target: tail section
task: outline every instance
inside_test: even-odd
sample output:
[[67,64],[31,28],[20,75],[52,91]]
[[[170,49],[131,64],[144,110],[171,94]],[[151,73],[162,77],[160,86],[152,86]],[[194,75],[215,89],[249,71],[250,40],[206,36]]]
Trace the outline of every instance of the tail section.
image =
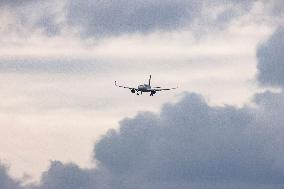
[[151,85],[151,74],[149,78],[149,83],[148,83],[150,87]]

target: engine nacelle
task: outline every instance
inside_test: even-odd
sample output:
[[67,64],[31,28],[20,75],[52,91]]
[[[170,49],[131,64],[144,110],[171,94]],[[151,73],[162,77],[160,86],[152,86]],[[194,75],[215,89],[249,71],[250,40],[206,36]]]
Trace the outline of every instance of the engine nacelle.
[[131,92],[134,93],[137,91],[135,89],[131,89]]

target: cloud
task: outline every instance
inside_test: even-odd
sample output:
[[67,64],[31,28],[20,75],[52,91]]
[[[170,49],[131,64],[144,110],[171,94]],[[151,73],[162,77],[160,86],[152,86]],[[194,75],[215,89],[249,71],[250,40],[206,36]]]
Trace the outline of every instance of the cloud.
[[[231,106],[219,107],[209,107],[203,98],[195,94],[190,94],[176,104],[165,105],[159,115],[148,113],[141,113],[132,119],[126,119],[121,122],[119,131],[112,130],[95,145],[95,158],[110,171],[114,178],[121,177],[127,181],[118,180],[114,185],[122,185],[117,188],[130,188],[136,186],[143,188],[154,186],[158,188],[166,188],[166,183],[173,187],[184,188],[194,183],[199,183],[200,187],[205,183],[243,183],[245,188],[250,188],[252,184],[263,186],[269,184],[271,188],[284,185],[284,167],[281,156],[274,146],[279,144],[279,149],[283,148],[283,129],[281,125],[283,118],[275,119],[273,115],[279,115],[283,113],[283,95],[268,94],[257,94],[257,109],[246,107],[239,109]],[[185,186],[181,187],[182,182]],[[266,125],[268,123],[273,126]]]
[[152,1],[148,0],[144,1],[139,0],[131,1],[124,0],[112,1],[98,1],[100,0],[79,2],[75,0],[69,0],[67,4],[67,22],[71,25],[81,27],[84,34],[88,36],[96,35],[97,36],[120,35],[126,33],[137,33],[135,32],[147,33],[156,30],[173,30],[185,25],[195,18],[200,12],[201,7],[201,3],[195,0],[187,1],[162,1],[158,0]]
[[20,36],[30,37],[34,34],[39,31],[48,36],[54,36],[59,35],[64,26],[61,20],[61,3],[63,2],[51,0],[46,1],[34,0],[23,0],[25,1],[18,0],[14,0],[10,1],[2,0],[0,3],[0,11],[4,13],[0,15],[0,19],[3,19],[3,23],[0,31],[7,31],[2,33],[9,36],[10,32]]
[[[207,32],[226,27],[233,20],[250,12],[257,2],[250,0],[245,1],[227,0],[206,1],[190,0],[179,0],[175,1],[165,0],[143,0],[136,0],[132,1],[126,0],[120,0],[114,1],[108,0],[104,1],[98,0],[93,1],[91,0],[81,1],[75,0],[59,1],[49,0],[44,2],[37,0],[24,0],[26,1],[14,0],[11,1],[3,0],[0,3],[0,9],[8,8],[10,13],[15,16],[14,24],[16,28],[14,30],[22,31],[21,27],[25,27],[26,35],[29,35],[36,30],[39,30],[48,36],[57,36],[65,32],[76,32],[82,37],[93,37],[97,38],[118,36],[126,34],[136,34],[134,33],[146,34],[157,31],[168,32],[184,29],[185,28],[199,34],[205,30]],[[261,2],[265,8],[264,14],[273,15],[273,20],[282,15],[282,1],[276,0],[269,2],[265,1]]]
[[[106,37],[117,36],[127,34],[139,33],[146,34],[157,31],[170,31],[182,29],[193,24],[198,28],[201,26],[207,28],[227,24],[233,19],[248,12],[253,5],[253,1],[218,0],[213,3],[210,1],[186,0],[171,1],[169,0],[148,0],[144,1],[140,0],[129,1],[129,0],[106,1],[94,0],[81,1],[75,0],[68,0],[63,2],[50,0],[43,2],[36,0],[28,0],[24,1],[15,0],[11,1],[0,1],[0,7],[8,7],[15,17],[15,23],[21,23],[31,31],[36,30],[41,30],[49,36],[53,36],[60,35],[61,31],[67,28],[68,31],[78,31],[79,35],[83,37]],[[213,11],[210,11],[212,7]]]
[[27,3],[39,1],[40,0],[0,0],[0,7],[3,6],[19,6],[23,5]]
[[[39,30],[48,36],[57,36],[65,32],[76,32],[82,37],[93,37],[97,38],[118,36],[126,34],[136,34],[134,33],[146,34],[157,31],[168,32],[184,29],[191,30],[198,34],[204,30],[208,32],[215,29],[225,28],[233,20],[250,12],[257,2],[250,0],[245,1],[227,0],[206,1],[190,0],[180,0],[176,1],[164,0],[143,0],[136,0],[132,1],[126,0],[121,0],[113,1],[109,0],[103,1],[99,0],[91,1],[93,0],[81,1],[76,0],[58,1],[49,0],[44,2],[36,0],[27,0],[23,1],[15,0],[10,1],[2,0],[0,3],[0,7],[8,7],[10,12],[15,16],[15,25],[23,24],[27,31],[27,35],[31,34],[31,31]],[[281,1],[274,0],[268,3],[262,2],[268,11],[263,12],[278,17],[282,13],[281,8]],[[21,30],[21,26],[15,29]]]
[[283,55],[284,49],[284,27],[280,26],[268,40],[261,45],[260,46],[257,51],[258,65],[257,63],[258,73],[258,79],[261,84],[266,85],[279,86],[284,87],[284,53]]
[[65,165],[58,161],[52,161],[49,168],[46,172],[44,172],[42,176],[41,185],[39,186],[32,186],[36,189],[74,189],[83,188],[81,189],[93,188],[94,184],[95,184],[92,179],[96,176],[92,174],[94,171],[83,170],[76,165],[74,164],[67,164]]
[[[79,2],[76,0],[69,0],[67,3],[67,23],[72,26],[79,28],[82,36],[94,36],[99,37],[114,36],[132,33],[149,33],[155,31],[169,31],[181,29],[187,27],[196,22],[199,27],[201,25],[211,27],[222,24],[229,23],[232,19],[249,11],[252,7],[253,1],[228,1],[218,0],[213,3],[211,1],[183,0],[173,1],[165,0],[167,1],[156,0],[152,1],[148,0],[144,1],[140,0],[130,1],[125,0],[111,1],[99,1],[101,0]],[[207,5],[222,10],[213,12],[208,11],[204,14]],[[216,19],[212,19],[213,15],[218,15]],[[208,21],[213,23],[208,24]]]
[[[176,188],[203,188],[207,189],[222,188],[230,189],[239,188],[274,188],[284,188],[284,163],[283,159],[284,153],[283,125],[284,101],[284,92],[274,93],[267,91],[255,95],[252,100],[253,105],[246,105],[241,108],[230,106],[209,106],[202,96],[193,93],[187,94],[178,102],[174,104],[165,104],[159,113],[147,112],[140,112],[133,118],[127,118],[121,121],[118,130],[111,129],[95,144],[93,160],[97,162],[97,168],[91,169],[83,169],[74,164],[66,164],[56,161],[51,162],[49,169],[42,174],[41,181],[36,185],[31,185],[24,187],[31,189],[100,188],[108,189],[133,188],[143,189],[148,188],[163,188],[167,189]],[[279,47],[275,46],[281,30],[277,30],[267,42],[259,48],[266,51],[258,50],[258,56],[264,56],[273,49],[277,52]],[[7,176],[6,169],[2,169],[4,181],[8,184],[7,189],[18,187],[20,183]],[[282,66],[276,60],[275,66]],[[258,67],[261,74],[263,70]],[[263,63],[260,58],[259,64]]]
[[42,14],[42,15],[38,17],[36,21],[35,20],[34,28],[38,28],[42,30],[47,36],[54,36],[59,35],[62,29],[63,25],[62,23],[58,23],[57,13],[46,11],[46,12]]
[[0,164],[0,189],[20,189],[20,182],[17,181],[13,179],[9,176],[7,172],[8,172],[7,167],[2,164]]
[[[281,20],[283,19],[284,13],[284,2],[281,0],[274,0],[268,1],[270,2],[264,0],[263,2],[264,2],[267,9],[267,10],[271,16],[275,19],[275,18],[280,17]],[[280,25],[281,23],[281,22],[280,20]]]
[[89,71],[90,72],[94,72],[99,70],[106,69],[107,66],[104,66],[103,63],[89,59],[79,59],[57,58],[53,59],[43,58],[16,58],[14,59],[0,59],[1,64],[0,65],[0,72],[5,73],[30,73],[30,74],[34,73],[38,74],[39,73],[80,73]]
[[[160,113],[144,112],[139,113],[133,118],[128,118],[121,120],[119,130],[109,130],[96,144],[94,150],[94,160],[99,163],[96,169],[83,169],[74,164],[66,164],[56,161],[51,162],[50,168],[42,174],[41,182],[36,186],[31,184],[28,188],[38,189],[93,188],[115,189],[135,187],[139,189],[152,188],[205,188],[211,189],[216,188],[284,188],[284,164],[283,157],[284,153],[283,122],[284,93],[277,93],[267,92],[256,94],[253,100],[254,106],[245,106],[241,108],[230,106],[209,106],[199,94],[186,94],[184,98],[177,103],[164,105]],[[9,183],[17,182],[8,179]]]
[[276,93],[266,92],[255,95],[253,101],[256,105],[239,108],[231,106],[209,106],[199,94],[188,94],[180,101],[175,104],[165,104],[160,113],[142,112],[133,118],[128,118],[121,121],[119,130],[111,130],[99,140],[94,149],[94,158],[98,163],[98,167],[94,169],[83,169],[73,164],[64,164],[56,161],[51,163],[51,167],[43,174],[40,184],[35,189],[94,188],[105,188],[109,189],[132,188],[144,189],[149,188],[206,188],[210,189],[217,188],[282,188],[284,184],[284,163],[283,159],[284,151],[283,129],[282,124],[283,120],[284,93]]
[[[25,187],[20,187],[20,183],[8,176],[6,167],[0,167],[0,189],[16,189],[21,188],[44,189],[101,188],[105,189],[136,188],[140,189],[149,188],[177,188],[181,189],[186,188],[229,188],[283,188],[284,184],[284,156],[283,121],[284,93],[263,92],[255,95],[252,101],[255,106],[246,106],[239,108],[232,106],[210,106],[199,94],[186,94],[184,98],[177,103],[164,105],[160,113],[146,112],[138,113],[136,117],[121,120],[119,130],[111,130],[98,141],[94,148],[94,160],[98,162],[98,167],[93,169],[83,169],[72,163],[66,164],[53,160],[48,170],[42,174],[41,182],[37,185],[33,184]],[[280,56],[278,49],[282,50],[282,46],[279,42],[283,34],[283,29],[279,28],[274,35],[258,49],[258,58],[259,80],[264,84],[283,86]],[[52,63],[45,68],[33,68],[34,64],[28,63],[17,69],[18,63],[3,66],[3,70],[19,71],[32,70],[58,70],[57,63]],[[270,71],[271,64],[277,68]],[[269,62],[267,57],[271,55]],[[278,75],[274,79],[273,75]]]

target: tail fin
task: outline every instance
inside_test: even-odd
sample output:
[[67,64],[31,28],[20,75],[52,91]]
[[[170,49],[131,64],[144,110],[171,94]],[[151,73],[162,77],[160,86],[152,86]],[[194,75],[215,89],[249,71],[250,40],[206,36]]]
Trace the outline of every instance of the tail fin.
[[151,74],[149,78],[149,83],[148,83],[150,87],[151,85]]

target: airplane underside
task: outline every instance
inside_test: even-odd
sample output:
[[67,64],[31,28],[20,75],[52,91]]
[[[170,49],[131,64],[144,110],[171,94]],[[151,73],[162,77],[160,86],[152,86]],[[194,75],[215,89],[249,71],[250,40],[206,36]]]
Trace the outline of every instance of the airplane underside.
[[[155,96],[153,95],[157,92],[155,91],[154,91],[150,90],[152,91],[147,90],[141,91],[143,90],[138,90],[138,91],[134,89],[131,89],[132,94],[133,93],[136,93],[138,95],[142,95],[144,93],[142,92],[147,92],[148,93],[149,91],[150,95],[151,96]],[[140,94],[139,93],[140,91]]]

